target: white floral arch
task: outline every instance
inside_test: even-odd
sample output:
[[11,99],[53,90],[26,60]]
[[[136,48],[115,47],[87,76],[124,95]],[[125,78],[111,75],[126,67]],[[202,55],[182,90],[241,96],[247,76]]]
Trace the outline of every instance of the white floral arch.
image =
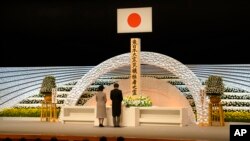
[[[196,106],[197,114],[197,121],[198,123],[203,122],[207,120],[207,119],[206,115],[204,118],[204,114],[207,106],[206,102],[204,106],[202,106],[200,94],[200,90],[202,86],[201,82],[199,80],[191,70],[183,64],[176,60],[168,56],[161,54],[153,52],[146,52],[142,51],[141,54],[141,63],[143,64],[147,64],[159,67],[167,70],[171,72],[182,80],[185,84],[191,93],[193,97]],[[78,100],[81,96],[83,92],[84,91],[97,79],[102,75],[120,67],[126,66],[130,65],[130,53],[126,53],[111,58],[94,67],[80,79],[70,92],[65,101],[64,105],[67,106],[75,106]]]

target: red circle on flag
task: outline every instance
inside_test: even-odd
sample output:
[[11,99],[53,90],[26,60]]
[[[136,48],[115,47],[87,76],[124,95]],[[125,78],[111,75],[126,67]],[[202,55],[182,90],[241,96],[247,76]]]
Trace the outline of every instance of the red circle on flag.
[[136,13],[133,13],[129,15],[127,21],[129,25],[130,26],[134,28],[140,25],[141,21],[141,19],[140,15]]

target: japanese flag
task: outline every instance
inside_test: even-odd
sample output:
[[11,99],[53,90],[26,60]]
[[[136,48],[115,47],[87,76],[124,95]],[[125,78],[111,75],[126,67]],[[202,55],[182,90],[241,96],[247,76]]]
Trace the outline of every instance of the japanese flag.
[[152,7],[144,7],[142,8],[131,8],[117,9],[117,32],[120,33],[127,33],[146,32],[152,32]]

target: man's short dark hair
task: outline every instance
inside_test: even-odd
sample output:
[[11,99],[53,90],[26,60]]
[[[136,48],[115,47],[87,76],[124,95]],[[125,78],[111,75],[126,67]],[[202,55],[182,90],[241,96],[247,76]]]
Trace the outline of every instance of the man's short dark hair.
[[116,83],[115,82],[114,87],[118,88],[120,86],[118,85],[120,84]]

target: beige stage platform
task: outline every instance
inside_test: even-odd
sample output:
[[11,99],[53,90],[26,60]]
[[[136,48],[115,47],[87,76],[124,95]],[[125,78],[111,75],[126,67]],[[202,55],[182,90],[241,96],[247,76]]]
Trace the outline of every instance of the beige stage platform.
[[164,139],[187,140],[192,140],[199,141],[197,140],[210,141],[229,141],[229,125],[234,123],[226,123],[226,126],[221,127],[221,126],[206,127],[192,126],[178,127],[180,126],[149,126],[127,127],[116,128],[112,127],[105,127],[101,128],[90,125],[86,125],[79,123],[69,123],[63,124],[59,122],[51,122],[29,121],[14,121],[0,120],[0,134],[18,134],[41,135],[53,135],[82,136],[93,136],[97,137],[99,136],[116,137],[121,136],[129,138],[141,138],[160,139]]

